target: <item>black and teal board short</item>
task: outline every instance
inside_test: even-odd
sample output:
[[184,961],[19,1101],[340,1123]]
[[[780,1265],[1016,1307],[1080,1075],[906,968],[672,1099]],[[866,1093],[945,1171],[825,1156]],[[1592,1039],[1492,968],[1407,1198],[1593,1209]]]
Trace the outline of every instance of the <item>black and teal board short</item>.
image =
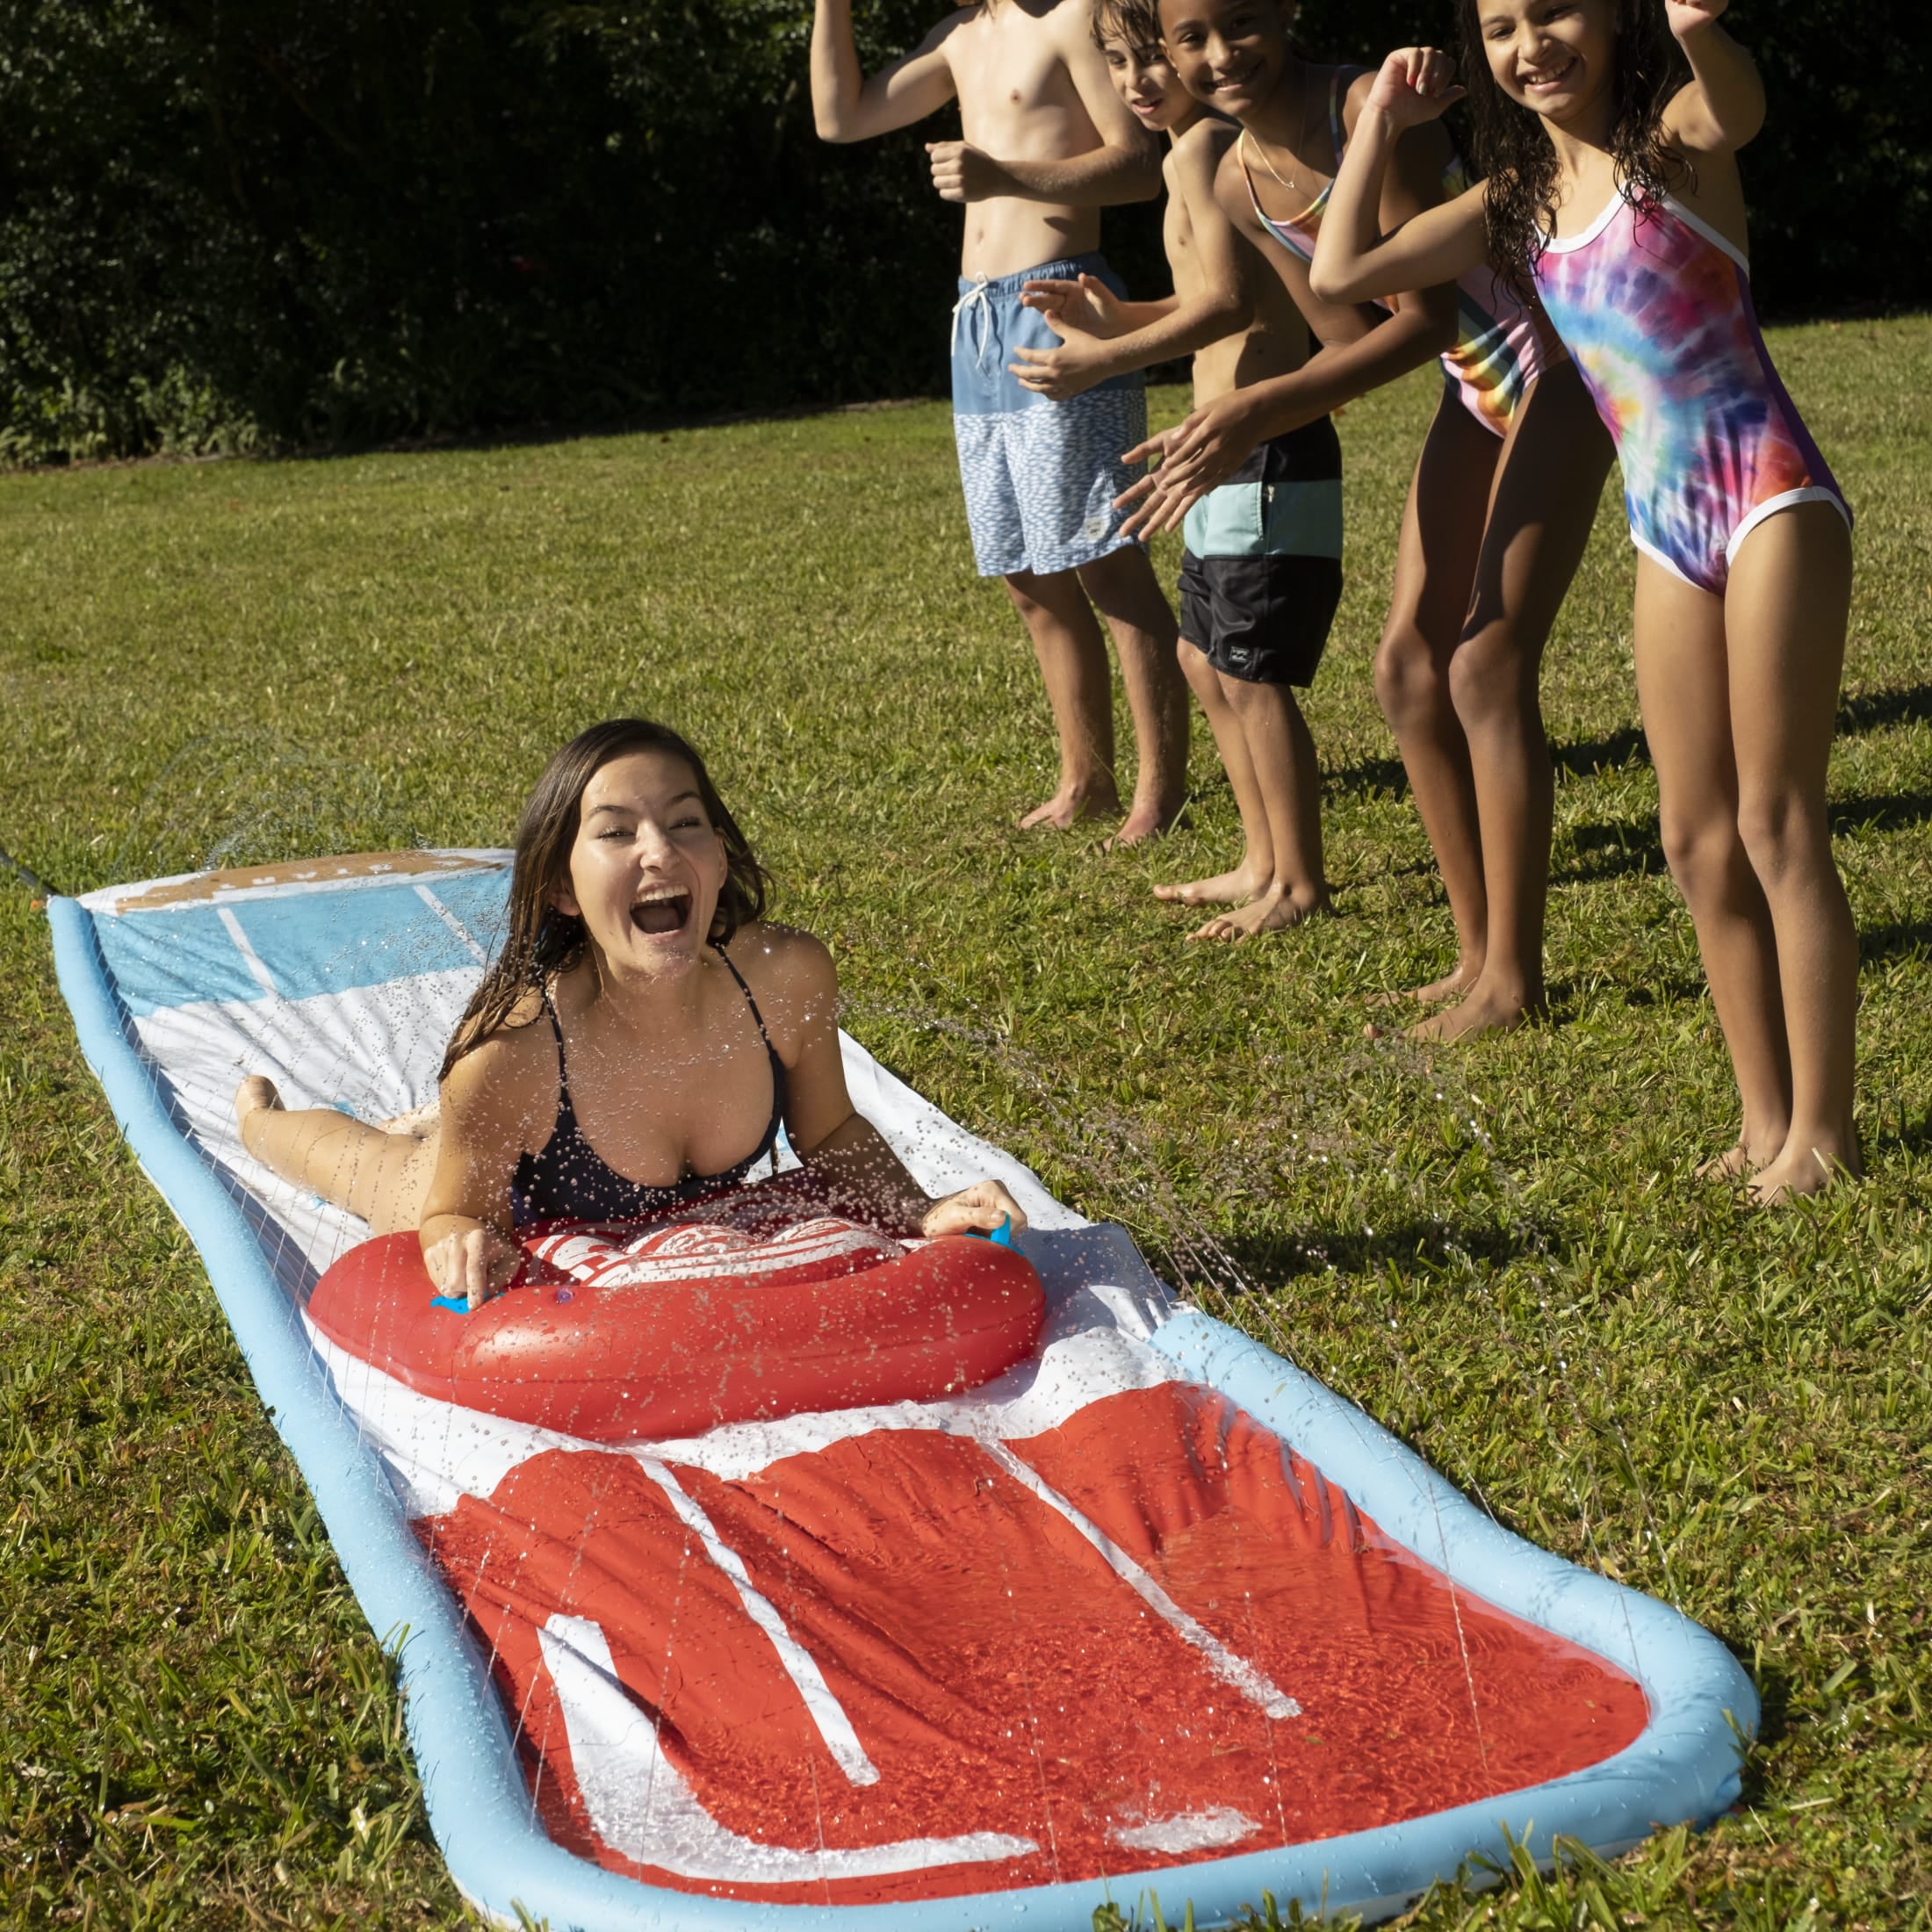
[[1321,660],[1342,591],[1341,447],[1331,420],[1325,416],[1256,448],[1231,479],[1193,504],[1184,521],[1185,547],[1179,582],[1181,636],[1202,652],[1215,668],[1244,681],[1308,686]]

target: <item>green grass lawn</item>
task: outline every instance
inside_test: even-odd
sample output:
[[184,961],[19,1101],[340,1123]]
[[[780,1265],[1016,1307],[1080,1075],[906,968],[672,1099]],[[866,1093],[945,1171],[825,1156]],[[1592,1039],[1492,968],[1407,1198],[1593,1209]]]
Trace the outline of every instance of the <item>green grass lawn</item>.
[[[834,947],[854,1034],[956,1117],[1013,1149],[1084,1212],[1124,1220],[1168,1278],[1352,1397],[1526,1537],[1680,1606],[1722,1636],[1755,1676],[1766,1711],[1741,1808],[1702,1838],[1669,1833],[1612,1869],[1431,1898],[1422,1926],[1932,1924],[1932,321],[1779,331],[1779,364],[1859,511],[1857,602],[1831,785],[1840,854],[1864,942],[1859,1114],[1871,1179],[1822,1201],[1758,1213],[1690,1172],[1733,1132],[1733,1092],[1686,913],[1662,865],[1628,647],[1633,559],[1611,497],[1552,645],[1545,703],[1559,763],[1548,1024],[1502,1041],[1427,1051],[1364,1040],[1366,998],[1444,969],[1452,928],[1369,682],[1401,494],[1437,386],[1425,373],[1346,411],[1350,588],[1308,714],[1323,756],[1336,919],[1237,949],[1191,947],[1149,888],[1233,854],[1233,804],[1197,723],[1190,826],[1151,850],[1011,829],[1054,775],[1043,697],[1005,595],[972,577],[945,408],[934,405],[547,445],[0,477],[0,678],[11,754],[0,763],[0,845],[62,890],[216,862],[397,844],[499,844],[545,754],[586,723],[619,710],[662,715],[695,738],[782,884],[777,912]],[[193,1251],[128,1153],[77,1051],[29,893],[0,879],[0,1339],[5,1484],[0,1494],[0,1902],[19,1924],[415,1927],[465,1922],[424,1824],[388,1661],[350,1598],[300,1481],[259,1405]]]

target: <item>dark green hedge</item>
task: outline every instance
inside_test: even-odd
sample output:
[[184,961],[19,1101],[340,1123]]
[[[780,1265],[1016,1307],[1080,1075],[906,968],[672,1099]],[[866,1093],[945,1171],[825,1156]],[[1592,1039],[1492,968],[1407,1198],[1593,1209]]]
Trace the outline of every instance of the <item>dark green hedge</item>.
[[[940,384],[959,221],[926,188],[919,130],[860,148],[829,148],[813,138],[805,80],[808,0],[0,0],[0,454],[25,461],[155,450],[298,446],[926,393]],[[1737,12],[1771,80],[1773,127],[1749,161],[1761,300],[1775,314],[1923,302],[1932,243],[1932,89],[1921,0],[1765,0]],[[1309,0],[1301,31],[1311,47],[1358,57],[1446,24],[1446,0]],[[936,13],[934,0],[872,0],[861,20],[869,61],[917,38]],[[1109,248],[1140,286],[1160,277],[1153,211],[1110,213]]]

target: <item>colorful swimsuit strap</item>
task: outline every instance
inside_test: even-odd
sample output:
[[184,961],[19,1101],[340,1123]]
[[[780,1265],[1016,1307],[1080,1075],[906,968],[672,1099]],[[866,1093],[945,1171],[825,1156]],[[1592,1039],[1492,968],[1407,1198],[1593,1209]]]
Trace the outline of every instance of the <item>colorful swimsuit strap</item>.
[[[1251,137],[1244,126],[1237,144],[1239,161],[1255,216],[1275,238],[1305,262],[1312,258],[1314,236],[1333,187],[1332,175],[1301,215],[1281,221],[1269,216],[1262,207],[1247,161],[1246,145]],[[1341,87],[1345,70],[1337,67],[1331,74],[1329,90],[1329,112],[1332,145],[1337,168],[1345,145],[1345,131],[1341,109]],[[1307,246],[1303,246],[1302,233],[1308,231]]]

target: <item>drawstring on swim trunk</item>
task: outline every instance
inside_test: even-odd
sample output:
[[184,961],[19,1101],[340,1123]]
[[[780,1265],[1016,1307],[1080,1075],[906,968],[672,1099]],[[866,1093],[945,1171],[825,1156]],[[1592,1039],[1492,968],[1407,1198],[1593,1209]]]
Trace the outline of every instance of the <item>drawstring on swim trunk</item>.
[[991,344],[993,334],[993,314],[988,292],[989,278],[982,271],[976,278],[974,286],[961,296],[952,310],[952,326],[948,354],[956,353],[958,335],[962,318],[970,309],[975,310],[978,327],[977,343],[974,356],[975,368],[984,368],[987,350]]

